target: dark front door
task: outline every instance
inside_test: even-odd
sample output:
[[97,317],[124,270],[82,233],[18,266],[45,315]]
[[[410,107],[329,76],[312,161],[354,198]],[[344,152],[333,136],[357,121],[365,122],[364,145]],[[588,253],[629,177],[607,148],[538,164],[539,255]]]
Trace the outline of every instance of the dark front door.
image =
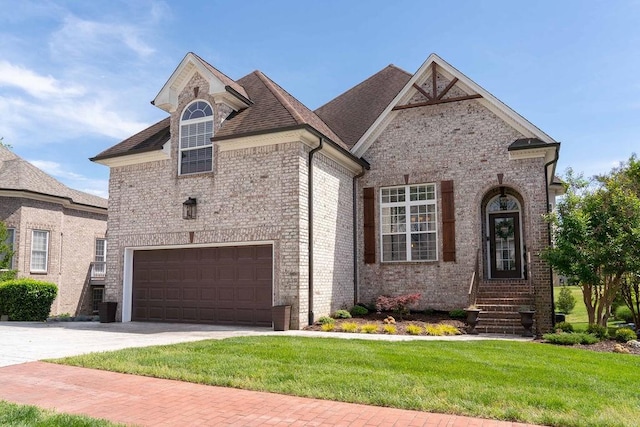
[[520,236],[519,213],[514,212],[510,213],[489,213],[490,250],[491,278],[522,278],[522,263],[520,243]]

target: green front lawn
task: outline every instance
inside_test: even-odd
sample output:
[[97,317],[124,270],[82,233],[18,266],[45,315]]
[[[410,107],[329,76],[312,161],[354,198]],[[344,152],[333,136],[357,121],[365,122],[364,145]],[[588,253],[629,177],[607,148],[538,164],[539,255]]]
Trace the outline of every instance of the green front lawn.
[[121,424],[115,424],[104,420],[100,420],[84,416],[64,414],[62,414],[28,405],[21,405],[0,401],[0,425],[10,427],[23,427],[27,426],[34,427],[109,427],[121,426]]
[[58,360],[58,363],[214,385],[342,401],[558,426],[636,426],[640,417],[640,373],[638,356],[602,353],[529,342],[489,341],[418,341],[396,342],[296,337],[244,337],[92,354]]
[[[588,326],[588,317],[586,308],[583,300],[583,296],[581,288],[577,286],[570,286],[571,292],[576,301],[576,305],[571,313],[566,315],[566,321],[572,324],[576,331],[585,331]],[[608,326],[612,327],[619,323],[612,315],[609,319]],[[554,295],[557,305],[557,299],[560,291],[560,287],[554,287]]]

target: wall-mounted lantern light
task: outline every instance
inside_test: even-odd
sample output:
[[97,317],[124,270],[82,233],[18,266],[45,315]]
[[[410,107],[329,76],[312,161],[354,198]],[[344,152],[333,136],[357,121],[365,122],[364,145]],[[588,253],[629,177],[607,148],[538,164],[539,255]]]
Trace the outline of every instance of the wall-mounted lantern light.
[[183,201],[183,219],[195,219],[197,214],[197,202],[196,198],[189,197],[184,203]]
[[499,202],[500,210],[507,210],[508,197],[507,196],[505,193],[505,188],[503,187],[500,188],[501,192],[501,193],[499,197]]

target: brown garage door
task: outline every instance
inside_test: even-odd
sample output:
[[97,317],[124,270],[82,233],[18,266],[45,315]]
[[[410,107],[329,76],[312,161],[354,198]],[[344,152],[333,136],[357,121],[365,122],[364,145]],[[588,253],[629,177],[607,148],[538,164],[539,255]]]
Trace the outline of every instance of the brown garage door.
[[132,321],[144,321],[200,323],[271,326],[272,288],[272,245],[252,246],[150,250],[134,251],[132,314]]

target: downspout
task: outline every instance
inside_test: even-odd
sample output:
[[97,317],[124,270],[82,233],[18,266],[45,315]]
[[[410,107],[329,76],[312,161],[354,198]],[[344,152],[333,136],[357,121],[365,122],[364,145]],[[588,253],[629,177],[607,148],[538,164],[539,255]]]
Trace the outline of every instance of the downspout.
[[[549,214],[550,213],[549,192],[549,188],[550,184],[548,178],[548,166],[557,162],[559,158],[559,145],[556,145],[555,150],[555,154],[554,159],[548,162],[544,165],[545,186],[546,202],[546,213]],[[549,266],[550,278],[551,301],[552,303],[551,322],[552,326],[555,326],[555,302],[553,284],[553,270],[551,266]],[[548,246],[550,247],[552,243],[551,228],[551,224],[547,222],[548,234]]]
[[357,305],[358,301],[358,253],[357,246],[358,242],[357,225],[357,180],[365,174],[365,167],[362,167],[362,171],[357,175],[353,177],[352,197],[353,197],[353,268],[353,290],[354,294],[353,299],[353,305]]
[[313,301],[313,175],[312,160],[315,153],[322,149],[324,141],[323,137],[319,137],[319,145],[311,150],[309,153],[308,168],[308,257],[309,255],[308,266],[308,324],[310,325],[314,323]]

